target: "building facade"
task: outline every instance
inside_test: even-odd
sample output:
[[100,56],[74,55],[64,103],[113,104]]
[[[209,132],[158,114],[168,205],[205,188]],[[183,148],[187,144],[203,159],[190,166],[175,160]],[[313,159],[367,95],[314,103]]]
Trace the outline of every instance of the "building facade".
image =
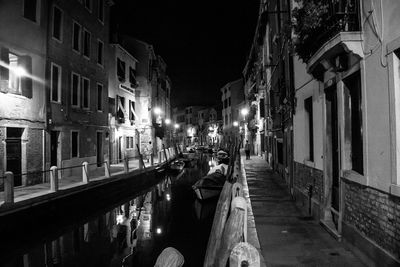
[[134,157],[138,156],[137,145],[141,143],[138,139],[138,134],[136,129],[138,120],[138,116],[135,111],[136,105],[135,91],[138,85],[136,79],[136,66],[138,61],[131,55],[119,44],[110,44],[109,62],[110,66],[109,77],[109,85],[108,96],[111,101],[109,117],[110,136],[109,140],[110,150],[109,156],[111,162],[119,162],[126,157]]
[[222,113],[223,131],[223,141],[225,144],[235,142],[235,140],[242,140],[245,136],[245,117],[241,113],[241,109],[245,107],[243,107],[243,103],[245,99],[243,79],[239,79],[228,83],[221,88]]
[[[108,66],[107,50],[109,43],[109,1],[91,1],[57,1],[50,4],[49,25],[46,72],[46,79],[48,83],[47,110],[49,138],[49,147],[46,154],[50,156],[48,168],[54,166],[65,168],[79,165],[85,161],[91,164],[90,167],[102,166],[102,162],[108,157],[108,104],[107,100],[108,92]],[[79,168],[66,169],[62,173],[73,171],[80,172]],[[91,165],[97,161],[97,165]]]
[[[257,73],[266,87],[265,116],[267,161],[286,179],[288,188],[300,206],[318,221],[334,236],[351,244],[377,264],[397,266],[400,262],[400,227],[398,223],[400,214],[399,173],[399,121],[398,102],[400,30],[396,26],[400,18],[396,11],[400,7],[397,1],[387,1],[377,4],[372,1],[342,0],[338,1],[293,1],[263,0],[260,6],[259,19],[253,47],[254,55],[252,74],[257,85]],[[286,27],[288,21],[294,22],[292,29]],[[316,26],[311,23],[315,20],[322,21]]]
[[[3,1],[0,11],[0,25],[6,25],[0,28],[0,149],[0,173],[2,177],[7,170],[14,173],[14,186],[28,185],[41,182],[46,178],[39,174],[20,175],[30,172],[44,170],[46,166],[46,93],[46,77],[45,73],[46,59],[46,35],[48,22],[47,1]],[[4,181],[0,179],[0,185]]]

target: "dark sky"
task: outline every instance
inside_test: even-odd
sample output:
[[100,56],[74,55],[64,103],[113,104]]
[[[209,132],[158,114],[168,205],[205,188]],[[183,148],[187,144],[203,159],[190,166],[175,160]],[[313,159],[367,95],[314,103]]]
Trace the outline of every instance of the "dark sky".
[[206,105],[213,105],[220,101],[219,89],[228,82],[240,78],[252,41],[257,21],[259,0],[202,0],[198,1],[188,0],[118,0],[115,7],[119,10],[120,30],[153,45],[157,54],[161,55],[167,64],[167,72],[172,81],[172,106],[201,104]]

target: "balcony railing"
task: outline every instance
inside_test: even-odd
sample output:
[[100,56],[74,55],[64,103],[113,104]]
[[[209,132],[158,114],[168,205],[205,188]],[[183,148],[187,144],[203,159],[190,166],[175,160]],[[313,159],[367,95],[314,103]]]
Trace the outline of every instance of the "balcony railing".
[[[313,8],[305,4],[309,1],[304,1],[305,5],[301,8],[297,10],[302,12],[298,12],[299,16],[296,20],[302,20],[301,27],[295,27],[297,35],[300,37],[296,46],[296,51],[304,61],[308,61],[318,50],[322,46],[334,36],[341,32],[361,31],[360,23],[359,0],[324,0],[313,5],[318,7],[320,12],[309,12],[303,9],[307,9]],[[319,21],[319,26],[310,26],[306,24],[309,19],[314,21]],[[307,18],[307,16],[314,16],[314,18]],[[316,19],[315,16],[319,16]]]

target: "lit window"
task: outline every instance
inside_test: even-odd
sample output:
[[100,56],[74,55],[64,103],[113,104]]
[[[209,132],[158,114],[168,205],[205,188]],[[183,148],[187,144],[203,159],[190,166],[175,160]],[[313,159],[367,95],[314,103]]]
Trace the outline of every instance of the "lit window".
[[53,38],[54,38],[59,41],[63,40],[62,39],[62,19],[63,15],[62,11],[58,8],[57,7],[53,7],[53,19],[52,28],[53,26],[52,32]]
[[73,48],[75,51],[80,52],[80,51],[81,45],[80,47],[81,39],[81,27],[78,23],[74,22],[73,23]]
[[88,32],[85,28],[84,32],[84,36],[83,49],[83,55],[89,58],[90,56],[90,50],[91,36],[90,32]]
[[32,88],[33,84],[31,76],[32,72],[32,61],[31,57],[27,56],[21,56],[11,53],[8,48],[2,47],[0,50],[0,60],[4,62],[9,67],[0,66],[0,91],[5,93],[9,93],[22,95],[29,98],[32,98]]
[[17,94],[20,94],[20,89],[21,91],[20,84],[21,78],[17,71],[14,70],[17,70],[19,67],[18,60],[18,56],[15,55],[10,53],[9,56],[9,66],[11,71],[9,73],[9,84],[10,92]]
[[61,96],[61,76],[62,72],[61,67],[53,63],[51,63],[51,85],[50,83],[51,91],[51,100],[54,102],[60,102]]
[[89,79],[85,78],[82,78],[82,108],[87,109],[89,109],[90,99],[90,83]]
[[38,5],[37,7],[38,1],[36,0],[24,0],[23,12],[23,16],[28,19],[34,22],[37,22],[37,15]]
[[71,91],[72,91],[71,96],[71,102],[72,106],[77,107],[79,107],[80,101],[80,77],[78,74],[74,73],[72,73]]

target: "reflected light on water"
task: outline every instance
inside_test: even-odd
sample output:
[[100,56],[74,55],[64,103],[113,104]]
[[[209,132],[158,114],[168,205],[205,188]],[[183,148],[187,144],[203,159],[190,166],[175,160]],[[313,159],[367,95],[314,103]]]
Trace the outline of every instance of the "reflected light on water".
[[166,200],[169,201],[171,200],[171,198],[170,194],[166,194]]

